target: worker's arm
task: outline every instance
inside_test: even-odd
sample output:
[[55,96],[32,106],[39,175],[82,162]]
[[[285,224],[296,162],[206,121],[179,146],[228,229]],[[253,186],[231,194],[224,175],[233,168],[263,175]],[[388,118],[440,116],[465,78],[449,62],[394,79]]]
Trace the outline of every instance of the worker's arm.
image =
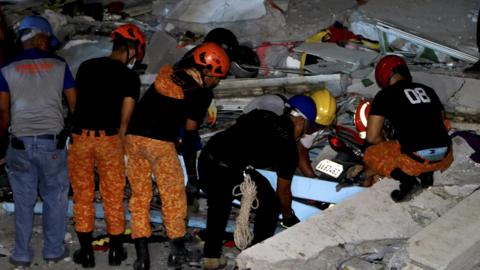
[[3,159],[5,155],[9,140],[8,139],[7,134],[7,130],[9,125],[10,117],[10,94],[7,92],[0,92],[0,159],[4,160]]
[[297,142],[297,148],[299,156],[298,168],[304,176],[313,178],[317,177],[311,165],[311,163],[309,157],[309,152],[307,148],[300,142]]
[[196,161],[196,155],[197,151],[196,146],[196,140],[198,136],[198,126],[199,128],[198,122],[191,119],[187,119],[185,126],[185,132],[183,140],[183,156],[186,168],[187,174],[189,178],[197,178]]
[[65,95],[68,107],[70,113],[73,113],[75,108],[77,93],[76,88],[69,88],[64,90],[64,95]]
[[136,102],[134,98],[130,97],[124,97],[122,107],[121,114],[121,118],[119,132],[120,138],[123,140],[125,136],[131,116],[133,112],[135,105]]
[[441,113],[444,125],[447,131],[449,131],[452,127],[450,121],[447,119],[445,111],[442,110]]
[[377,144],[382,142],[386,140],[385,139],[382,133],[384,121],[386,119],[382,116],[376,115],[369,115],[368,119],[367,130],[367,134],[366,139],[368,143],[373,144]]
[[294,213],[292,206],[292,204],[291,181],[278,176],[277,183],[277,188],[276,192],[279,199],[280,204],[280,208],[282,216],[282,226],[286,228],[294,225],[299,222],[299,220]]
[[284,218],[288,218],[292,217],[293,213],[292,206],[291,181],[288,180],[281,177],[278,177],[277,182],[277,188],[276,192],[279,199],[281,209],[281,213]]

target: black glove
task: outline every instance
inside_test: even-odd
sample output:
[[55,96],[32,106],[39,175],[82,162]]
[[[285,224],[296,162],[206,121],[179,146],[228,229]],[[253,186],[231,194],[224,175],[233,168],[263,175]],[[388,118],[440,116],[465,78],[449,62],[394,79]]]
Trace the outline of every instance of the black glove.
[[293,213],[291,217],[287,218],[283,218],[280,224],[285,229],[290,227],[300,222],[300,221],[297,216]]

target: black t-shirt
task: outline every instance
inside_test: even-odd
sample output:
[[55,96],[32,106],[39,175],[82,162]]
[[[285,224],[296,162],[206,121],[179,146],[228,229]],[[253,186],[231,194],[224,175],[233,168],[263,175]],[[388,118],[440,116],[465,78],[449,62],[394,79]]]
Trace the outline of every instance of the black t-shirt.
[[288,180],[292,180],[298,161],[298,155],[294,133],[294,125],[287,115],[279,116],[272,112],[263,110],[254,110],[249,113],[243,115],[238,118],[235,124],[226,130],[215,135],[209,140],[205,148],[216,159],[225,163],[231,167],[241,170],[250,165],[258,169],[271,169],[276,172],[278,176]]
[[138,99],[140,90],[140,80],[137,74],[133,71],[129,69],[122,63],[107,57],[89,59],[82,63],[79,68],[76,75],[77,97],[73,121],[74,126],[78,128],[89,129],[111,129],[119,128],[121,119],[121,111],[124,97],[131,97],[136,100]]
[[444,125],[442,116],[443,106],[434,90],[424,85],[403,80],[378,92],[373,101],[371,106],[370,115],[377,115],[382,116],[390,120],[395,130],[395,134],[399,141],[403,152],[412,152],[423,149],[448,146],[451,144],[451,140]]
[[203,121],[209,106],[213,98],[213,93],[212,89],[202,87],[184,71],[180,70],[175,72],[171,75],[173,84],[181,85],[184,92],[184,99],[177,99],[165,96],[159,93],[155,88],[153,83],[142,98],[137,104],[131,118],[127,132],[129,134],[137,135],[162,140],[174,142],[178,140],[180,128],[183,127],[187,118],[195,121],[200,125]]

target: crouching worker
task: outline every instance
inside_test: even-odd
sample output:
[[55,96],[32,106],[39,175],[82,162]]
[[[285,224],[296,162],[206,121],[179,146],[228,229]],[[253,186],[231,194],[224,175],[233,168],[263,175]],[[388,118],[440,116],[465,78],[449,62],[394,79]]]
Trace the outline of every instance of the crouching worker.
[[132,191],[129,206],[131,217],[132,237],[134,241],[137,254],[137,259],[134,264],[134,269],[150,269],[150,262],[148,248],[148,239],[152,233],[150,223],[150,202],[152,198],[152,182],[151,173],[155,176],[162,204],[162,214],[167,236],[170,240],[171,250],[167,261],[170,267],[179,267],[192,258],[185,245],[187,206],[183,171],[176,150],[176,145],[179,135],[179,131],[192,111],[205,114],[212,97],[211,88],[217,84],[221,78],[227,75],[230,63],[227,55],[221,47],[213,43],[204,43],[194,49],[190,63],[174,69],[170,65],[166,65],[161,68],[155,81],[138,103],[134,111],[127,131],[126,150],[128,158],[127,173]]
[[140,91],[140,80],[137,74],[129,68],[135,63],[141,61],[145,52],[145,41],[143,33],[135,24],[123,24],[112,32],[113,48],[110,56],[90,59],[82,63],[77,71],[78,96],[75,112],[73,116],[73,142],[69,151],[70,178],[74,197],[74,213],[75,227],[81,247],[73,256],[74,262],[86,268],[95,267],[95,262],[92,241],[92,234],[94,227],[94,203],[95,187],[94,176],[95,166],[99,174],[100,184],[100,192],[105,212],[106,229],[110,239],[108,261],[110,265],[120,265],[127,256],[121,240],[125,228],[124,190],[126,181],[125,176],[124,149],[123,143],[127,126]]
[[[323,133],[323,131],[333,124],[336,116],[336,99],[327,88],[314,90],[309,96],[313,99],[316,105],[317,115],[314,123],[309,130],[301,140],[297,142],[297,146],[299,157],[298,169],[303,176],[313,178],[317,177],[313,168],[309,157],[309,150],[314,143],[315,139]],[[281,94],[269,94],[267,95],[259,96],[246,105],[243,112],[245,114],[255,109],[267,110],[279,115],[283,114],[287,104],[287,98]]]
[[[270,111],[256,109],[239,117],[234,125],[212,137],[203,149],[198,162],[199,177],[201,188],[207,195],[208,208],[206,234],[203,263],[204,269],[218,269],[224,267],[226,262],[221,256],[223,235],[229,218],[233,199],[232,190],[244,180],[243,172],[249,173],[256,186],[259,207],[256,211],[256,215],[253,244],[260,242],[272,236],[276,229],[279,212],[283,215],[283,222],[290,227],[299,221],[292,210],[292,194],[290,188],[291,183],[298,161],[297,142],[314,122],[317,114],[315,103],[310,97],[298,95],[288,99],[286,113],[280,116]],[[270,168],[277,173],[277,188],[275,192],[268,180],[258,173],[255,168],[259,169]]]
[[[364,157],[364,161],[368,169],[366,176],[372,177],[376,175],[391,177],[401,182],[398,190],[394,190],[390,195],[395,202],[402,202],[410,199],[412,194],[419,190],[420,186],[417,176],[420,180],[423,188],[433,185],[433,172],[437,170],[444,170],[448,168],[453,160],[450,137],[445,126],[445,119],[444,108],[434,90],[422,84],[413,83],[407,64],[400,56],[388,55],[381,59],[376,67],[375,74],[377,84],[383,89],[374,97],[368,118],[367,133],[367,142],[374,145],[367,148]],[[382,132],[385,118],[390,120],[395,132],[396,140],[385,141]]]

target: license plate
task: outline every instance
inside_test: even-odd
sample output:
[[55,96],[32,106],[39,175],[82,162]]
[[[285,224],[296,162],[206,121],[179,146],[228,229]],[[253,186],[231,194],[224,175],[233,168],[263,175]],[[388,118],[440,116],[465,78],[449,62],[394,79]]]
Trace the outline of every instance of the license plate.
[[337,163],[327,159],[324,159],[316,166],[316,170],[331,176],[335,178],[338,178],[343,171],[343,165]]

